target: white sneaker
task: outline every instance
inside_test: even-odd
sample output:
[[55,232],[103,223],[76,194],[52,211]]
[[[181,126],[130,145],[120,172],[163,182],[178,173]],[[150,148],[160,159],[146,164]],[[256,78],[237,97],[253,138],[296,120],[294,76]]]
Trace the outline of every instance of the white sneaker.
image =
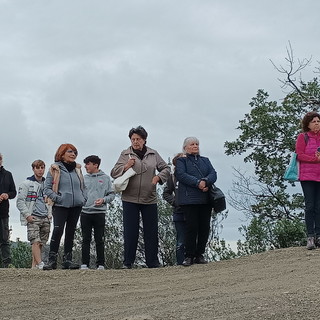
[[82,264],[80,267],[81,270],[88,270],[89,269],[87,265],[86,264]]
[[100,264],[97,268],[97,270],[105,270],[105,267],[101,265]]
[[44,264],[44,263],[42,260],[37,266],[36,264],[36,269],[43,270]]

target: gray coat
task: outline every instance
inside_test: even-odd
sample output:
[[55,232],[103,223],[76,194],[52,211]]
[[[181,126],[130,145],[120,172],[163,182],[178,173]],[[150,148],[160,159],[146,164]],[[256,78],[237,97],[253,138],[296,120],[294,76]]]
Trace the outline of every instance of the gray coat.
[[123,174],[125,165],[128,161],[129,155],[133,158],[135,158],[135,163],[132,168],[137,174],[130,178],[127,188],[122,193],[122,200],[129,202],[143,204],[152,204],[157,203],[156,185],[152,185],[152,180],[155,175],[157,170],[161,185],[166,182],[170,175],[170,169],[168,165],[161,157],[158,152],[148,147],[146,152],[142,160],[136,155],[131,147],[130,147],[122,152],[117,162],[111,172],[111,177],[116,178]]
[[57,193],[53,191],[53,178],[49,170],[45,181],[44,190],[44,194],[48,196],[54,203],[55,206],[70,208],[73,207],[82,207],[86,200],[86,193],[81,186],[84,182],[79,179],[83,179],[83,177],[78,175],[75,169],[70,172],[65,167],[62,162],[56,162],[60,170],[60,176],[58,188],[58,192]]

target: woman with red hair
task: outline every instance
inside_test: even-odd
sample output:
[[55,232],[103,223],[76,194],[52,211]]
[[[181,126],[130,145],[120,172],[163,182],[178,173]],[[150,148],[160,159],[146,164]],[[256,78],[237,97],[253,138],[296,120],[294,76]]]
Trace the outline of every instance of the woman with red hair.
[[77,149],[71,144],[62,144],[58,149],[55,155],[55,163],[51,165],[45,181],[44,193],[48,197],[48,201],[52,203],[52,208],[53,222],[54,226],[50,244],[49,260],[43,269],[50,270],[57,268],[57,255],[59,248],[61,238],[65,228],[64,251],[62,269],[78,269],[80,266],[72,261],[72,251],[75,231],[82,207],[85,202],[85,193],[81,165],[76,163],[76,159],[78,154]]

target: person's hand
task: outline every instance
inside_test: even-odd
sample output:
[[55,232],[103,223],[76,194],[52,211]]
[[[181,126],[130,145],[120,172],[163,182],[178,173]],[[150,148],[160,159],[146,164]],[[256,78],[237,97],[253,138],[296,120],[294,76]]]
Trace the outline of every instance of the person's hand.
[[28,223],[32,223],[34,219],[34,217],[30,215],[30,217],[29,215],[26,219]]
[[134,166],[135,162],[135,158],[130,158],[126,164],[124,168],[124,171],[126,171],[133,166]]
[[203,180],[201,180],[198,186],[199,189],[202,190],[205,188],[206,188],[206,182]]
[[152,184],[155,185],[158,183],[159,183],[160,179],[159,176],[154,176],[152,180]]
[[104,199],[102,198],[98,198],[100,199],[95,200],[94,204],[96,205],[94,206],[100,206],[104,203]]
[[3,201],[4,200],[8,200],[9,196],[7,193],[2,193],[0,196],[0,200]]

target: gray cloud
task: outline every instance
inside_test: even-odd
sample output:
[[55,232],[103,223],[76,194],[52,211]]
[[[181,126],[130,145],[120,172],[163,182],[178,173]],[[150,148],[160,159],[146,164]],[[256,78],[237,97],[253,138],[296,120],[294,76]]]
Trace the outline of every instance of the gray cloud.
[[[269,59],[282,64],[286,53],[285,48],[290,39],[297,57],[303,58],[319,52],[317,21],[320,3],[309,0],[299,3],[288,1],[194,1],[188,0],[166,1],[122,1],[82,0],[60,1],[32,0],[27,2],[20,0],[0,1],[0,83],[1,141],[0,150],[4,156],[4,166],[13,173],[17,185],[31,173],[30,163],[37,158],[42,158],[48,165],[52,162],[55,151],[61,143],[70,142],[76,145],[79,150],[79,162],[89,154],[95,153],[103,157],[102,168],[108,173],[122,150],[130,144],[127,135],[131,127],[141,124],[149,131],[148,145],[158,150],[165,160],[180,151],[183,139],[187,136],[197,136],[200,140],[202,153],[211,159],[218,172],[218,185],[227,192],[232,183],[232,166],[242,166],[241,158],[225,157],[222,143],[236,138],[239,133],[235,129],[245,113],[249,112],[249,101],[261,87],[271,94],[271,100],[278,100],[284,95],[277,80],[279,76],[270,63]],[[229,217],[225,224],[224,238],[235,241],[239,236],[236,227],[241,224],[241,215],[231,209]],[[19,223],[15,202],[11,201],[11,221],[14,227],[13,238],[18,235],[25,239],[26,231]],[[306,79],[313,77],[312,70],[308,69],[305,74]]]

